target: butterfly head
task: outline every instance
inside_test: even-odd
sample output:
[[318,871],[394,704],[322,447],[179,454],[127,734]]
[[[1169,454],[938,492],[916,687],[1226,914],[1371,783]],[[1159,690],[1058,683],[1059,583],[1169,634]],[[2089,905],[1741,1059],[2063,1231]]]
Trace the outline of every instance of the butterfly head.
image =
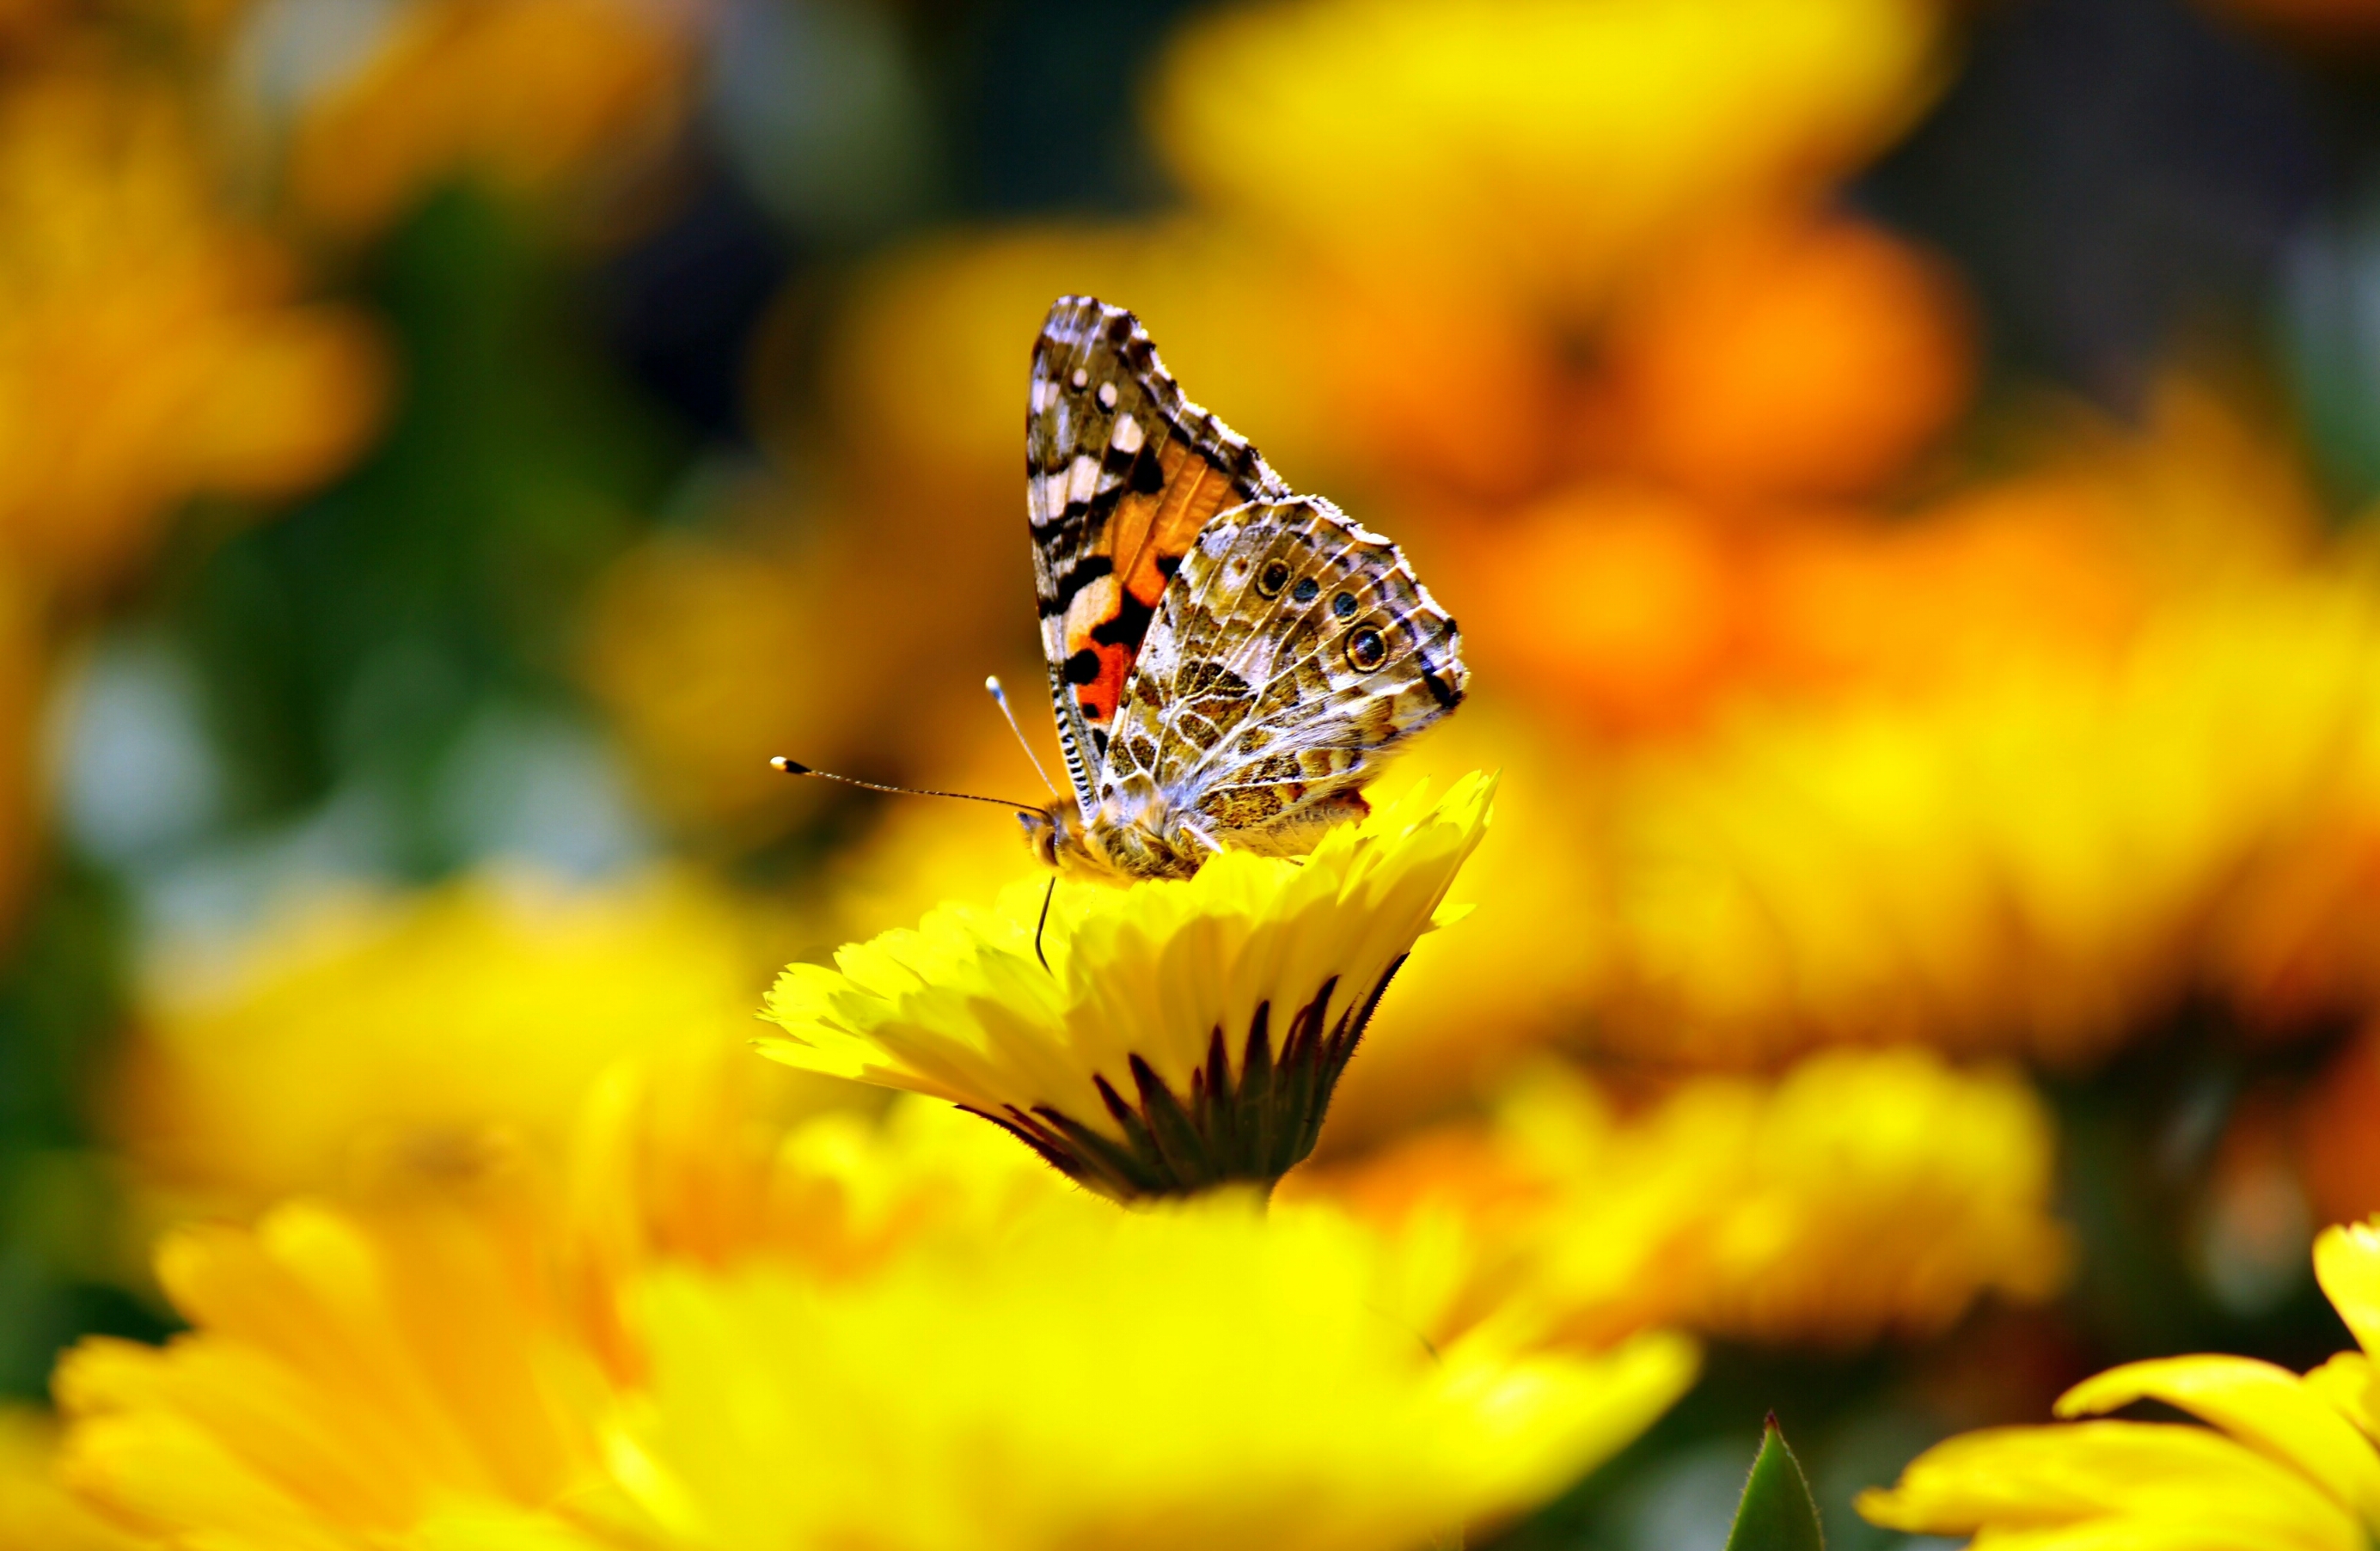
[[1017,817],[1028,847],[1042,865],[1062,872],[1069,870],[1063,859],[1071,853],[1080,853],[1079,818],[1071,799],[1059,799],[1041,808],[1019,810]]
[[1087,819],[1069,799],[1056,800],[1046,807],[1018,813],[1027,843],[1041,862],[1067,878],[1088,878],[1118,885],[1142,880],[1191,878],[1216,845],[1181,809],[1147,790],[1146,777],[1124,782]]

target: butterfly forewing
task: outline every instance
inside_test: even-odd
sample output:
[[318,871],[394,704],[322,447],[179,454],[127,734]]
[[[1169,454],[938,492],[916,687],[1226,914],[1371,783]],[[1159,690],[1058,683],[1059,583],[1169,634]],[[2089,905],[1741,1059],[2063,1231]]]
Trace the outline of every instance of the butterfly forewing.
[[1027,422],[1028,503],[1041,628],[1062,746],[1079,806],[1087,817],[1097,805],[1100,772],[1130,676],[1172,577],[1216,514],[1252,501],[1285,499],[1291,493],[1246,442],[1183,395],[1133,315],[1088,297],[1068,297],[1053,304],[1034,351]]

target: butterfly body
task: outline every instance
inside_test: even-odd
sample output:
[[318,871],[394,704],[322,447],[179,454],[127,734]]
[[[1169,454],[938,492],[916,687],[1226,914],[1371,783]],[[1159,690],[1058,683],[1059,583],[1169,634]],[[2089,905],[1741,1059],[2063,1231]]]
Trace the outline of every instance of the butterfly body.
[[1224,846],[1277,855],[1304,855],[1331,826],[1366,811],[1357,786],[1386,750],[1456,708],[1468,683],[1455,625],[1421,586],[1394,543],[1356,525],[1326,500],[1294,494],[1245,441],[1181,394],[1135,318],[1088,297],[1062,297],[1052,309],[1035,352],[1027,422],[1028,503],[1044,647],[1073,795],[1024,818],[1035,852],[1059,871],[1120,880],[1187,877]]

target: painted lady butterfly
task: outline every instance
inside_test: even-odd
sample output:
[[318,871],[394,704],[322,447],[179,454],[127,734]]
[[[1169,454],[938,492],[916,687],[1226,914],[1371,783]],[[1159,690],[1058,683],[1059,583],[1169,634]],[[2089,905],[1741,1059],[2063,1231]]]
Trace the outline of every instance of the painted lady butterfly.
[[1060,736],[1075,795],[1023,816],[1030,842],[1049,866],[1113,880],[1191,877],[1208,855],[1226,845],[1272,855],[1305,854],[1331,825],[1367,811],[1357,787],[1379,755],[1456,708],[1468,683],[1454,622],[1439,608],[1392,542],[1353,523],[1327,500],[1294,494],[1246,442],[1182,394],[1135,317],[1087,297],[1055,302],[1034,350],[1026,425],[1027,502],[1042,632]]

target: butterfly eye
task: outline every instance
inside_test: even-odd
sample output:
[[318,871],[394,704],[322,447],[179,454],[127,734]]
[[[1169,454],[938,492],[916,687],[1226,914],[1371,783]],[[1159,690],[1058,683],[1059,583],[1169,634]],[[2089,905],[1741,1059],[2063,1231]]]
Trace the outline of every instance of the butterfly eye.
[[1268,599],[1277,598],[1287,586],[1290,578],[1290,568],[1282,561],[1275,560],[1266,565],[1257,577],[1256,587],[1258,593]]
[[1331,603],[1333,612],[1341,619],[1350,618],[1356,611],[1357,600],[1352,592],[1342,591],[1334,597]]
[[1367,672],[1379,666],[1387,655],[1386,644],[1378,630],[1366,626],[1353,633],[1348,639],[1346,649],[1348,660],[1356,670]]
[[1318,579],[1308,576],[1299,580],[1292,591],[1292,596],[1295,601],[1302,604],[1310,602],[1319,592],[1319,585]]

